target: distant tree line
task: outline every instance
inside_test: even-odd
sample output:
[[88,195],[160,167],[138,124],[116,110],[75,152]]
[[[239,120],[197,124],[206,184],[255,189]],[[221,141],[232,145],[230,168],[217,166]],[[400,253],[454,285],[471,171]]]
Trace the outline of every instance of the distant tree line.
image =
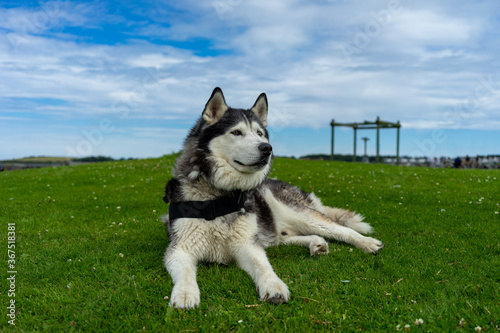
[[50,157],[44,156],[30,156],[25,158],[1,161],[0,162],[0,171],[11,170],[16,170],[36,168],[51,167],[55,167],[59,166],[83,163],[92,163],[112,161],[117,161],[134,160],[134,158],[127,158],[115,159],[111,157],[107,156],[92,156],[81,158]]
[[6,160],[0,161],[2,163],[11,163],[34,164],[66,164],[70,162],[84,162],[89,163],[100,162],[115,161],[134,160],[134,158],[125,158],[115,159],[111,157],[99,155],[100,156],[91,156],[80,158],[64,158],[58,157],[36,156],[31,156],[19,159]]
[[134,160],[134,158],[125,158],[115,159],[111,157],[107,156],[103,156],[99,155],[100,156],[92,156],[81,158],[74,159],[73,161],[78,162],[100,162],[115,161]]

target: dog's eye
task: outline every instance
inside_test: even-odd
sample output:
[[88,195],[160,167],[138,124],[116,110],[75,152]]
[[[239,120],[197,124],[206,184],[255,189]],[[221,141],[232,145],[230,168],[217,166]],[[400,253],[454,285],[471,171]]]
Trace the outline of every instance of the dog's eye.
[[260,131],[257,131],[257,134],[262,137],[263,135],[264,134]]
[[237,136],[241,136],[242,134],[243,133],[239,130],[235,130],[231,132],[231,134]]

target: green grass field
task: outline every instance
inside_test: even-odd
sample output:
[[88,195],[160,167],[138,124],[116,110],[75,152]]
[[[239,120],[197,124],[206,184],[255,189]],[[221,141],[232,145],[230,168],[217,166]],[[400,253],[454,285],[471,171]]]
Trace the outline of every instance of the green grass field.
[[[185,312],[167,306],[173,284],[161,261],[169,240],[159,217],[168,210],[162,199],[164,185],[169,178],[175,155],[158,159],[103,163],[78,166],[16,171],[0,173],[0,250],[2,284],[0,290],[2,311],[0,331],[109,332],[211,332],[215,331],[256,332],[353,332],[357,331],[378,332],[474,332],[478,326],[485,332],[498,331],[500,326],[500,175],[499,171],[435,169],[330,162],[275,159],[272,175],[308,191],[314,191],[326,204],[351,209],[363,214],[376,230],[374,236],[387,245],[379,255],[373,256],[345,244],[330,241],[330,255],[311,258],[308,249],[296,246],[284,246],[268,249],[268,256],[277,274],[290,287],[291,299],[287,304],[275,305],[260,302],[251,277],[234,265],[224,266],[204,263],[200,265],[198,280],[201,291],[201,307]],[[11,300],[15,301],[15,326],[8,324]],[[15,241],[9,241],[9,222],[15,227]],[[16,259],[9,268],[8,255]],[[7,279],[13,275],[16,283],[9,284]],[[9,254],[8,245],[16,246]]]

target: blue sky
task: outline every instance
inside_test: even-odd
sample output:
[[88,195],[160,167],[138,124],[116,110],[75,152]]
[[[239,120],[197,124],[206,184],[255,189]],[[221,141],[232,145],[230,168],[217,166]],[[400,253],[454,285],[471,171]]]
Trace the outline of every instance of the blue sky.
[[[374,121],[378,115],[382,120],[402,122],[401,154],[417,156],[500,154],[500,7],[497,0],[474,1],[348,0],[300,1],[256,1],[234,0],[194,1],[0,1],[0,160],[35,155],[73,156],[104,155],[115,157],[154,157],[180,150],[186,133],[200,114],[214,87],[221,86],[228,104],[234,107],[250,107],[261,92],[266,92],[269,100],[269,124],[274,151],[278,155],[296,156],[330,152],[330,121],[347,122]],[[352,129],[336,129],[335,152],[349,154],[353,150]],[[381,154],[395,154],[396,130],[384,130],[381,137]],[[369,136],[368,153],[375,154],[375,131],[359,131],[358,154],[363,152],[362,137]]]

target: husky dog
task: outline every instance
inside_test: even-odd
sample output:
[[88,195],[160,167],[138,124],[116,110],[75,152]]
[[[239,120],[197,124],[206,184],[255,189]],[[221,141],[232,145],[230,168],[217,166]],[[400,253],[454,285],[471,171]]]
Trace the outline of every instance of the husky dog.
[[203,111],[201,118],[191,130],[184,144],[184,148],[173,169],[173,178],[167,183],[164,201],[170,203],[169,214],[164,217],[170,237],[170,243],[165,255],[165,265],[173,280],[174,285],[169,304],[175,308],[188,309],[196,307],[200,304],[200,291],[196,281],[197,265],[201,260],[226,264],[233,261],[250,275],[254,281],[261,300],[278,304],[289,301],[290,293],[284,282],[276,275],[267,258],[265,248],[282,244],[298,244],[309,248],[311,255],[327,254],[329,249],[324,237],[352,244],[368,253],[376,253],[384,246],[379,240],[361,235],[372,232],[371,226],[363,221],[363,216],[347,210],[324,206],[317,197],[286,183],[268,178],[273,157],[267,127],[268,104],[266,95],[262,92],[251,109],[236,109],[228,107],[220,88],[215,88]]

